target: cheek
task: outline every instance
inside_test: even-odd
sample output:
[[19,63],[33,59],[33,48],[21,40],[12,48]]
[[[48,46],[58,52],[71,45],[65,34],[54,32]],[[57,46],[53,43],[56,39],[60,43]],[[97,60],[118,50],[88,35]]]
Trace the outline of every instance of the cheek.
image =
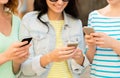
[[68,4],[69,3],[65,3],[64,6],[66,7]]

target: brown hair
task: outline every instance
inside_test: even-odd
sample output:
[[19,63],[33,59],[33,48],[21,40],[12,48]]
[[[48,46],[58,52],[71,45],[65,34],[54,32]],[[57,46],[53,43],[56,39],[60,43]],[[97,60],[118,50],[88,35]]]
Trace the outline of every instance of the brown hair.
[[18,13],[17,9],[18,5],[18,0],[8,0],[8,3],[4,5],[5,9],[8,8],[10,12],[11,11],[12,13],[16,13],[14,14]]

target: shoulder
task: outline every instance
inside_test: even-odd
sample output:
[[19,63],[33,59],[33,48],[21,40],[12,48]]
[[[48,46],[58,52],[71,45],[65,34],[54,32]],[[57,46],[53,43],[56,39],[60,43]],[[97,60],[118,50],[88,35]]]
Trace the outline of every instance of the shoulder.
[[69,23],[81,23],[81,20],[79,18],[75,18],[72,16],[66,13],[65,15],[67,20],[69,20]]
[[20,17],[14,14],[13,13],[12,18],[16,20],[21,21]]
[[79,18],[75,18],[72,16],[68,14],[66,14],[65,17],[65,22],[74,29],[77,30],[82,28],[82,23],[80,19]]
[[27,24],[32,24],[38,21],[36,21],[37,19],[37,17],[39,12],[35,11],[31,11],[33,12],[29,12],[23,16],[21,23],[24,24],[29,25]]
[[91,12],[90,11],[89,16],[93,16],[98,14],[98,10],[95,10]]
[[33,12],[29,12],[23,16],[22,20],[27,20],[28,19],[29,20],[33,18],[36,18],[39,12],[37,11],[31,11]]
[[21,21],[20,17],[14,14],[12,14],[12,23],[13,21],[15,25],[16,24],[20,25]]

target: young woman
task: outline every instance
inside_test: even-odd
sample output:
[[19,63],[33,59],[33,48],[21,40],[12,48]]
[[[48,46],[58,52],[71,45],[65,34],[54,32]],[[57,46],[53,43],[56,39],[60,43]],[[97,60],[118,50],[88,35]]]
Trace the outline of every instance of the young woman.
[[[30,49],[30,56],[28,60],[27,60],[22,64],[21,73],[19,77],[20,78],[79,78],[82,71],[89,63],[85,56],[84,58],[82,51],[83,53],[84,51],[84,46],[85,46],[83,37],[82,24],[78,17],[78,13],[76,8],[76,4],[75,0],[35,0],[34,5],[34,11],[27,14],[23,17],[21,26],[20,27],[20,38],[22,38],[26,36],[32,36],[33,38],[33,40],[32,45]],[[74,47],[75,46],[69,47],[65,46],[65,45],[70,42],[74,43],[78,43],[78,48]]]
[[21,63],[25,61],[25,59],[27,59],[29,53],[28,52],[28,48],[30,45],[23,47],[19,47],[21,46],[27,43],[28,42],[15,42],[18,41],[18,31],[20,24],[20,20],[17,16],[13,15],[17,12],[16,9],[18,4],[18,0],[0,0],[0,77],[3,78],[15,78],[14,74],[12,73],[17,73],[19,71],[20,65]]
[[120,43],[120,8],[120,0],[107,0],[108,4],[107,6],[99,10],[96,10],[91,13],[90,12],[88,23],[89,21],[88,26],[89,26],[94,28],[96,33],[91,33],[90,35],[86,35],[86,41],[88,45],[87,55],[89,60],[90,60],[92,64],[91,73],[91,77],[94,78],[119,78],[120,76],[120,47],[119,49]]

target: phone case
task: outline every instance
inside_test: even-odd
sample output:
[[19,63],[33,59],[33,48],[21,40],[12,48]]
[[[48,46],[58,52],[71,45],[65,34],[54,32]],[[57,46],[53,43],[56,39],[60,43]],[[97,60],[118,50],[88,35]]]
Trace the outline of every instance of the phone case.
[[76,47],[78,46],[78,43],[67,43],[69,44],[66,46],[71,47],[73,46]]
[[90,33],[94,33],[95,32],[93,28],[89,27],[84,27],[83,30],[85,34],[90,35]]
[[32,38],[32,37],[28,38],[24,38],[22,41],[22,42],[27,41],[28,41],[28,43],[24,45],[21,46],[23,46],[27,45],[31,42]]

